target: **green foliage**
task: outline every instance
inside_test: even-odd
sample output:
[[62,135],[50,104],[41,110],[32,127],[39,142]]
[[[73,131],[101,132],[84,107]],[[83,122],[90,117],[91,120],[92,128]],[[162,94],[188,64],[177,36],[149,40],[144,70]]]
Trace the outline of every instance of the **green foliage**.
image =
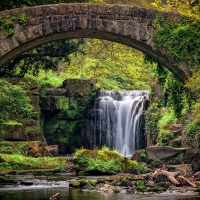
[[0,29],[2,29],[6,30],[6,35],[8,36],[12,36],[14,33],[14,27],[15,23],[17,23],[22,26],[26,26],[28,21],[28,19],[26,15],[22,14],[18,14],[15,16],[7,16],[4,18],[0,17]]
[[158,107],[156,103],[152,103],[150,107],[148,109],[145,114],[145,125],[146,135],[151,137],[151,141],[152,140],[154,144],[152,144],[153,146],[156,142],[156,139],[158,135],[159,131],[157,126],[158,122],[161,117],[162,116],[160,110],[162,109],[158,108]]
[[183,132],[184,133],[187,135],[186,142],[189,147],[191,147],[191,151],[194,153],[200,153],[200,103],[198,102],[194,104],[193,104],[192,108],[188,115],[186,115],[187,119],[185,122],[185,126]]
[[163,47],[166,49],[166,53],[170,56],[173,56],[173,60],[177,68],[178,66],[178,62],[182,59],[187,61],[190,69],[192,69],[200,66],[200,55],[198,50],[200,45],[200,39],[199,35],[200,29],[200,21],[195,19],[185,17],[181,17],[181,19],[177,19],[173,18],[173,16],[169,19],[161,16],[162,15],[157,15],[153,24],[156,28],[153,35],[154,47],[154,49],[159,49],[157,48]]
[[74,78],[96,78],[97,82],[96,87],[103,89],[110,90],[119,90],[144,89],[149,89],[149,83],[152,75],[151,71],[153,66],[149,67],[144,63],[144,57],[142,53],[134,49],[124,45],[104,40],[90,39],[85,40],[84,50],[85,54],[75,53],[70,55],[72,61],[67,69],[66,67],[65,73]]
[[0,164],[0,170],[10,169],[11,170],[35,170],[33,169],[40,170],[57,170],[62,171],[60,172],[66,171],[66,159],[64,158],[40,157],[36,158],[30,157],[27,156],[28,148],[28,142],[12,142],[1,140],[0,141],[0,157],[2,160]]
[[69,55],[72,53],[80,51],[82,54],[83,52],[81,46],[83,45],[84,41],[83,39],[75,39],[71,40],[64,39],[57,41],[45,44],[44,44],[40,46],[20,55],[13,60],[12,60],[7,64],[3,66],[0,70],[0,76],[3,77],[24,77],[26,73],[27,74],[34,76],[38,75],[40,71],[42,71],[46,72],[53,69],[58,76],[62,70],[60,67],[61,63],[65,62],[64,66],[65,65],[70,63],[70,59]]
[[27,153],[27,147],[28,143],[26,142],[16,142],[16,143],[5,141],[1,139],[0,140],[0,154],[17,154],[26,155]]
[[169,144],[170,140],[174,138],[174,136],[172,132],[168,129],[168,125],[171,124],[175,124],[177,122],[177,118],[176,118],[173,110],[171,109],[162,109],[162,116],[159,120],[157,126],[159,131],[157,139],[157,145],[162,146],[170,145]]
[[142,152],[139,154],[140,159],[142,159],[146,158],[146,154]]
[[120,171],[122,167],[122,165],[123,157],[118,154],[118,153],[110,151],[104,148],[105,149],[99,150],[94,150],[80,149],[76,151],[73,157],[73,160],[75,164],[74,167],[77,169],[83,169],[84,166],[84,171],[94,171],[107,172],[111,170],[114,171]]
[[165,129],[167,125],[171,124],[175,124],[177,122],[177,118],[176,118],[173,110],[171,109],[162,109],[161,114],[162,117],[160,118],[157,125],[159,129]]
[[146,188],[147,182],[145,181],[140,180],[136,182],[136,187],[138,191],[146,191],[147,187]]
[[33,76],[32,74],[28,73],[25,77],[30,79],[41,85],[41,87],[45,87],[43,88],[50,87],[62,87],[63,81],[68,78],[70,78],[64,73],[62,73],[59,75],[55,72],[51,70],[50,70],[47,72],[43,71],[45,70],[40,70],[40,72],[38,76]]
[[[152,85],[151,91],[152,101],[156,102],[158,105],[158,107],[168,107],[173,109],[176,117],[179,119],[183,116],[183,112],[184,106],[191,103],[193,97],[187,87],[182,83],[178,80],[177,80],[173,74],[160,64],[155,61],[154,59],[150,58],[147,56],[145,56],[145,61],[146,63],[150,62],[152,64],[156,65],[156,66],[153,71],[154,75],[156,79]],[[157,97],[154,90],[158,89],[158,85],[159,85],[159,89],[161,94]]]
[[55,158],[49,157],[40,157],[36,158],[20,155],[22,154],[1,154],[1,157],[6,161],[2,163],[0,163],[0,169],[22,170],[32,170],[36,169],[43,170],[51,170],[49,169],[55,170],[55,169],[63,171],[63,165],[65,169],[66,161],[66,159],[62,159],[54,157]]
[[10,118],[12,114],[22,114],[28,117],[29,117],[34,114],[33,113],[32,107],[30,103],[30,100],[26,93],[25,89],[27,89],[27,85],[25,83],[21,83],[17,85],[13,85],[5,80],[6,79],[0,79],[0,97],[1,95],[0,102],[0,111],[1,109],[0,118],[0,131],[2,131],[3,125],[3,123],[6,123]]
[[14,120],[10,120],[5,122],[2,124],[7,125],[22,125],[22,123],[20,122],[18,122]]

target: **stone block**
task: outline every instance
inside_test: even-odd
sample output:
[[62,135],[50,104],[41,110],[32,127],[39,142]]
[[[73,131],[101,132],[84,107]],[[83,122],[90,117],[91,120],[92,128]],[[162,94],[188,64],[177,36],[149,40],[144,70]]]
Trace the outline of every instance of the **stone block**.
[[44,97],[40,97],[40,106],[41,110],[46,111],[44,110],[48,111],[52,111],[65,110],[69,109],[69,99],[67,97],[57,96],[46,96]]
[[66,89],[64,88],[41,88],[40,93],[40,95],[44,97],[45,96],[65,96],[66,94]]
[[83,84],[79,83],[81,84],[68,84],[65,86],[67,95],[70,96],[78,95],[91,94],[92,91],[91,86],[90,84]]
[[4,134],[1,135],[1,139],[10,140],[24,141],[28,140],[28,138],[25,132],[24,127],[23,125],[4,125]]

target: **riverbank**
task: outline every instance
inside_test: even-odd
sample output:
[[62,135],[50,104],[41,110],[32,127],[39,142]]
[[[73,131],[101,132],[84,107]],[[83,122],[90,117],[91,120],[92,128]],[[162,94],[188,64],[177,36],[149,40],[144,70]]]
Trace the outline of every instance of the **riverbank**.
[[[190,187],[174,187],[170,186],[166,191],[159,192],[149,191],[144,192],[135,190],[135,187],[125,186],[115,186],[111,184],[114,182],[109,180],[115,176],[73,176],[68,173],[52,173],[54,174],[39,175],[27,174],[19,175],[15,175],[17,180],[22,180],[31,181],[35,184],[31,185],[20,185],[22,184],[15,185],[11,185],[4,187],[0,186],[0,199],[6,200],[27,199],[36,200],[41,199],[48,199],[55,194],[59,192],[60,194],[59,200],[70,199],[79,200],[77,199],[100,200],[108,199],[111,200],[118,200],[125,199],[123,200],[136,199],[151,199],[158,200],[161,198],[164,200],[170,199],[177,200],[200,200],[200,194]],[[74,188],[71,187],[71,183],[75,181],[80,182],[84,180],[92,182],[100,182],[91,187],[86,186],[82,187]],[[100,181],[106,180],[106,184]],[[123,174],[117,174],[116,176],[120,176]]]

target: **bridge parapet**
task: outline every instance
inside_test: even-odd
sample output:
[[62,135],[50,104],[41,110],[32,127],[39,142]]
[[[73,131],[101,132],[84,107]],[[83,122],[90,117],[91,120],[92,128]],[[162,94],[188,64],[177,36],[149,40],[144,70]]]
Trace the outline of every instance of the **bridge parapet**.
[[[141,8],[133,6],[124,5],[108,4],[70,3],[62,3],[60,4],[45,5],[25,8],[19,8],[0,12],[1,17],[9,16],[14,16],[18,14],[25,14],[28,18],[28,24],[24,27],[15,24],[15,32],[13,36],[7,38],[5,30],[0,30],[0,66],[5,64],[22,53],[30,49],[45,43],[61,39],[74,38],[94,38],[110,40],[116,42],[122,43],[137,49],[149,55],[165,66],[177,76],[183,82],[185,77],[183,70],[174,67],[173,63],[173,59],[165,54],[165,51],[161,50],[154,51],[152,39],[154,29],[152,25],[155,18],[159,11],[151,9]],[[162,13],[165,15],[170,15],[170,13]]]

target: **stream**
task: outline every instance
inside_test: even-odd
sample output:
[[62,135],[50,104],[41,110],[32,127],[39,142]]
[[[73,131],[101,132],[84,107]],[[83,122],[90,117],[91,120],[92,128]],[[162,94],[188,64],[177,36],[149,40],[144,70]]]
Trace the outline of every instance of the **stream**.
[[[59,200],[123,200],[130,200],[134,199],[141,200],[145,199],[152,200],[160,200],[162,197],[162,200],[200,200],[200,195],[191,191],[186,192],[182,193],[181,189],[177,188],[177,192],[169,192],[169,191],[162,193],[154,193],[148,194],[150,193],[132,194],[127,194],[117,193],[119,194],[111,193],[99,193],[95,191],[83,191],[76,189],[69,188],[69,181],[73,179],[73,180],[78,178],[73,176],[69,176],[65,173],[61,174],[57,174],[42,176],[36,176],[31,174],[25,175],[16,175],[17,181],[22,179],[31,181],[35,184],[28,186],[23,185],[9,186],[0,186],[0,199],[3,200],[49,200],[51,196],[52,196],[59,192],[60,194]],[[90,176],[85,178],[89,179],[96,180],[99,176]]]

